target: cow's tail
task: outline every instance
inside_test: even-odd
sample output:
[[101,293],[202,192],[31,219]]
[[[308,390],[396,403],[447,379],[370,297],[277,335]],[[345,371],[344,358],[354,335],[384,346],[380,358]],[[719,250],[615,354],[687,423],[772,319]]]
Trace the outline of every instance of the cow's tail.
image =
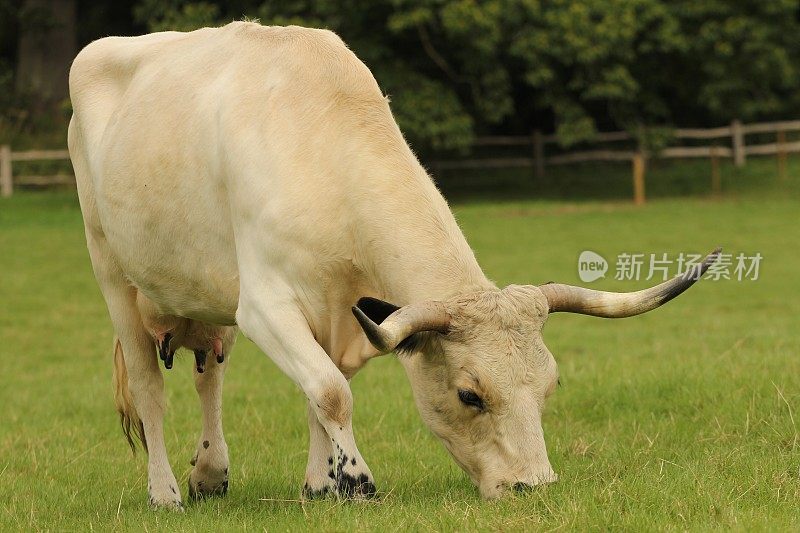
[[114,367],[113,378],[115,390],[115,400],[117,411],[119,412],[122,429],[129,444],[133,452],[136,452],[134,436],[140,441],[145,451],[147,451],[147,444],[142,423],[133,403],[128,384],[128,374],[124,359],[122,346],[118,338],[114,338]]

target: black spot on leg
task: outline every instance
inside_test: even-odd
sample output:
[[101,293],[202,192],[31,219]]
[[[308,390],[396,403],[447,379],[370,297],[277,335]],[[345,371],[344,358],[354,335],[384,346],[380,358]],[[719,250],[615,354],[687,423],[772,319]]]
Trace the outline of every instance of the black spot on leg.
[[355,457],[354,456],[351,460],[351,465],[354,466],[355,466],[357,462]]
[[170,487],[171,490],[173,494],[177,494],[176,489],[174,487]]
[[328,463],[329,465],[333,465],[333,458],[334,457],[330,456],[328,458]]
[[363,473],[356,476],[351,475],[340,471],[340,474],[337,480],[337,488],[340,495],[344,497],[362,497],[371,498],[375,496],[377,491],[374,484],[367,475]]
[[311,500],[316,499],[320,499],[326,497],[330,493],[330,489],[328,486],[324,486],[320,489],[316,490],[313,489],[306,483],[303,488],[303,498]]
[[208,440],[204,440],[206,441],[203,441],[203,445],[204,449],[208,449],[210,445],[209,441]]
[[329,478],[332,479],[336,479],[336,477],[333,470],[329,470],[328,475]]

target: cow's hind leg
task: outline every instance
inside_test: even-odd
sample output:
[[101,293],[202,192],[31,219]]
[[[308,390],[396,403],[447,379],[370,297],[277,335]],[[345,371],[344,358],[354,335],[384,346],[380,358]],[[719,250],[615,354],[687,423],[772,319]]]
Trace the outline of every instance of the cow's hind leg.
[[[146,441],[148,454],[148,483],[149,501],[153,506],[177,509],[182,509],[182,502],[178,485],[169,464],[163,433],[164,398],[163,391],[163,380],[153,342],[142,322],[136,303],[136,289],[130,286],[109,251],[103,236],[87,232],[87,240],[94,271],[108,308],[115,332],[118,338],[127,379],[117,379],[118,397],[129,396],[133,405],[127,409],[135,409],[136,413],[122,413],[124,418],[140,420]],[[123,373],[118,367],[118,376]]]
[[163,391],[163,380],[151,339],[139,321],[132,295],[133,289],[126,287],[104,291],[113,323],[121,345],[128,379],[127,383],[136,413],[141,421],[147,443],[148,459],[148,489],[150,503],[157,507],[182,508],[182,502],[177,483],[169,464],[163,433],[164,398]]
[[[194,457],[191,462],[193,467],[188,480],[190,496],[194,498],[226,494],[228,487],[228,471],[229,465],[228,448],[224,438],[222,424],[222,392],[224,372],[227,364],[224,360],[221,364],[216,356],[196,353],[196,365],[194,371],[195,384],[202,410],[202,431]],[[231,346],[225,346],[224,353],[229,354]]]

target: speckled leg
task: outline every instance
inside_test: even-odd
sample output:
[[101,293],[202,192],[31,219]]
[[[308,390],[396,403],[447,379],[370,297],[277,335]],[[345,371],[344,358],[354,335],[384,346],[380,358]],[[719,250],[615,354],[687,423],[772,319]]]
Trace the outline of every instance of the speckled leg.
[[193,468],[189,476],[189,493],[191,498],[201,498],[213,495],[223,495],[227,493],[229,460],[228,455],[228,448],[224,438],[222,424],[222,391],[224,374],[226,363],[219,364],[214,358],[203,359],[203,365],[196,364],[194,371],[195,384],[202,411],[203,428],[198,443],[195,455],[191,462]]

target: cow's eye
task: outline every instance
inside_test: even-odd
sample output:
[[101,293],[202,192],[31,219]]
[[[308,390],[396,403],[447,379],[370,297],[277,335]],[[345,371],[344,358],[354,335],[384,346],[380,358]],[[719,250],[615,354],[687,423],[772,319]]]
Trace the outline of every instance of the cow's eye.
[[464,404],[468,406],[474,407],[480,410],[484,410],[484,405],[483,401],[477,394],[472,391],[468,390],[460,389],[458,393],[459,400]]

